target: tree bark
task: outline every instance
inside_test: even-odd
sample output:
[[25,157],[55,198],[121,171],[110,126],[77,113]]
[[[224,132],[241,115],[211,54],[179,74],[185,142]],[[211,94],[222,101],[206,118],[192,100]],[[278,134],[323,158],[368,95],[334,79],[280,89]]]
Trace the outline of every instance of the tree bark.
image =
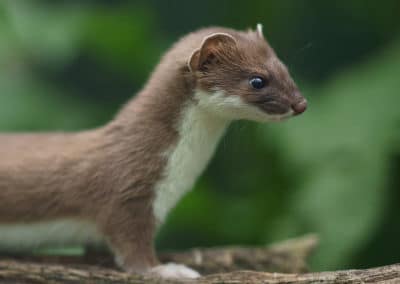
[[164,253],[159,257],[165,262],[177,262],[185,264],[201,272],[204,276],[195,280],[164,280],[153,277],[144,277],[136,275],[131,275],[117,270],[113,265],[110,256],[89,253],[84,257],[49,256],[11,257],[0,261],[0,283],[33,283],[37,284],[48,283],[117,283],[121,284],[140,283],[202,283],[206,284],[211,283],[400,283],[400,265],[394,265],[371,269],[313,273],[304,273],[307,269],[306,260],[317,244],[317,238],[312,235],[284,242],[264,248],[238,247],[231,247],[207,249],[194,249],[190,251],[181,253]]

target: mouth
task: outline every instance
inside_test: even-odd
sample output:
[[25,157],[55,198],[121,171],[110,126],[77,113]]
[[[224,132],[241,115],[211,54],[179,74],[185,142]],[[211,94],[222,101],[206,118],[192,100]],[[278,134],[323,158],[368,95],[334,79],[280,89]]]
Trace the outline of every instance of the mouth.
[[281,121],[286,119],[294,115],[294,112],[290,105],[285,104],[278,102],[274,100],[268,100],[270,101],[261,102],[257,104],[258,108],[263,112],[269,117],[271,121]]
[[259,104],[259,108],[264,112],[270,115],[277,116],[282,116],[287,114],[288,113],[292,112],[292,110],[290,107],[290,106],[282,104],[275,102],[271,102],[267,103]]

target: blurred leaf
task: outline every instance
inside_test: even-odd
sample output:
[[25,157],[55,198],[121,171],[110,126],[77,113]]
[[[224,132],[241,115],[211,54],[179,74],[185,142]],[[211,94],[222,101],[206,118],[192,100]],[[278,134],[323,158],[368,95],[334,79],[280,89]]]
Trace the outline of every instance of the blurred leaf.
[[135,74],[145,74],[150,72],[149,67],[155,65],[162,48],[165,49],[165,46],[160,46],[160,36],[154,33],[154,16],[152,11],[145,6],[141,5],[121,5],[123,6],[112,8],[100,6],[92,12],[85,27],[86,31],[85,41],[93,54],[97,55],[99,59]]
[[84,125],[88,127],[97,125],[98,116],[96,107],[85,104],[80,100],[70,98],[52,86],[48,84],[35,80],[28,75],[23,73],[4,73],[0,72],[0,110],[0,129],[3,131],[9,131],[22,130],[26,131],[33,130],[70,130],[80,128]]
[[7,0],[2,3],[2,7],[6,12],[6,19],[7,31],[12,34],[15,45],[23,50],[28,55],[34,57],[37,61],[44,60],[56,64],[62,64],[74,55],[79,42],[82,36],[82,32],[81,28],[85,13],[85,9],[80,9],[83,7],[76,5],[64,5],[60,10],[50,6],[26,1],[13,1]]

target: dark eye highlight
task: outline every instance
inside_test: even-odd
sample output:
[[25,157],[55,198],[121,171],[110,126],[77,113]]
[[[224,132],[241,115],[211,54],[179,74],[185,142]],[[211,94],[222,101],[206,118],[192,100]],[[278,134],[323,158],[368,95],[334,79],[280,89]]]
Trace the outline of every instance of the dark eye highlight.
[[261,78],[263,77],[256,76],[251,78],[250,77],[249,84],[255,89],[261,89],[265,87],[266,83],[265,79]]

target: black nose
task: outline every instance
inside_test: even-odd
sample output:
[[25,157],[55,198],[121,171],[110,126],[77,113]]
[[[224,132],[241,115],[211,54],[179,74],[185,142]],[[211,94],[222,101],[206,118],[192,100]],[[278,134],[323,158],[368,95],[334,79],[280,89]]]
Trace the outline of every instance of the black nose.
[[306,99],[303,98],[300,102],[296,102],[296,103],[292,105],[292,109],[293,109],[295,115],[298,115],[304,112],[307,108],[307,103]]

